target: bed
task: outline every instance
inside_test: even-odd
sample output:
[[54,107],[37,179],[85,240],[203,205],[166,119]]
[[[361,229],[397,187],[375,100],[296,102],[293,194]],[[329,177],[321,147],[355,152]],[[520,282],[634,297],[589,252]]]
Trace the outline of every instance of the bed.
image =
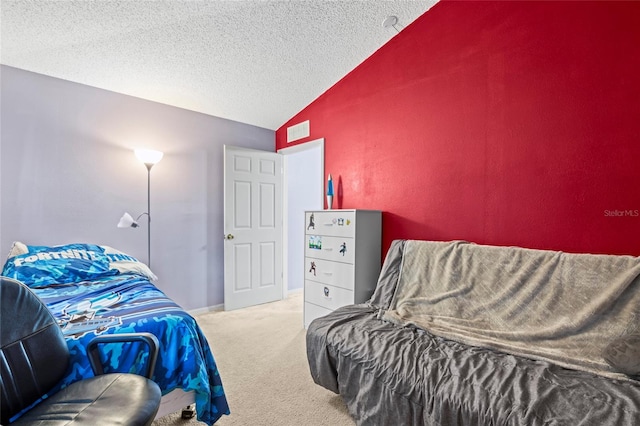
[[[93,374],[86,352],[87,343],[97,335],[146,331],[154,334],[160,342],[160,350],[153,378],[165,396],[179,394],[178,403],[195,400],[198,421],[211,425],[222,416],[230,413],[222,383],[214,358],[206,338],[193,318],[152,283],[156,278],[152,271],[144,264],[131,256],[110,247],[91,244],[70,244],[58,246],[29,246],[18,242],[13,245],[1,275],[19,280],[31,288],[44,302],[56,318],[64,334],[71,353],[71,364],[60,388]],[[133,345],[110,344],[103,346],[105,371],[119,371],[134,372],[143,360],[135,359],[138,352]],[[159,413],[167,414],[166,408]]]

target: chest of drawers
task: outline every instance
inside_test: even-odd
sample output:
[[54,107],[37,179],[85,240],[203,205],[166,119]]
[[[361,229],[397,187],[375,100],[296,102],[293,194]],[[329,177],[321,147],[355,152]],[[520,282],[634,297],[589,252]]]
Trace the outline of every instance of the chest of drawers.
[[304,295],[304,325],[306,329],[313,319],[326,314],[343,305],[366,302],[370,298],[375,288],[381,267],[381,212],[370,210],[324,210],[305,212],[305,272]]

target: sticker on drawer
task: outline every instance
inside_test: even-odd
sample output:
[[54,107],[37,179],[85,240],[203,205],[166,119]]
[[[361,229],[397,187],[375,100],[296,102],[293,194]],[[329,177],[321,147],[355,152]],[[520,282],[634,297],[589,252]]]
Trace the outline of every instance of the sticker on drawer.
[[324,226],[335,226],[342,227],[351,225],[351,220],[347,218],[341,217],[335,217],[331,219],[331,221],[323,223]]
[[348,243],[344,242],[340,245],[340,249],[339,252],[344,258],[344,256],[347,251],[347,244]]
[[308,225],[307,227],[307,231],[311,229],[314,230],[315,230],[315,220],[314,215],[312,212],[309,217]]
[[308,245],[310,249],[319,250],[323,249],[322,248],[322,237],[320,236],[310,236],[309,239],[309,243]]

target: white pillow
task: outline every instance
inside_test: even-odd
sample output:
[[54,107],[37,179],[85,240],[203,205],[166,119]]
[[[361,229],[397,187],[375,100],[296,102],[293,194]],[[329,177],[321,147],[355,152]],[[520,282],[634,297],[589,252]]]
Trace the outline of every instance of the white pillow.
[[157,277],[150,269],[147,265],[139,261],[133,257],[109,246],[101,246],[104,250],[104,252],[109,261],[110,269],[115,269],[122,273],[135,273],[147,277],[150,281],[154,281],[158,279]]
[[16,256],[24,254],[27,254],[29,251],[27,245],[21,242],[17,241],[15,242],[14,242],[10,250],[7,258],[9,259]]

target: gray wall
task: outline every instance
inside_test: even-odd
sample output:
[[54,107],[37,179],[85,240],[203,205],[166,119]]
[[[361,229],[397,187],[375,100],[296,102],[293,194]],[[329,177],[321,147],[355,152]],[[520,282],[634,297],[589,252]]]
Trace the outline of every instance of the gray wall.
[[144,217],[138,229],[117,229],[116,225],[124,210],[135,216],[147,210],[147,170],[133,155],[133,148],[157,149],[165,152],[164,159],[151,170],[152,268],[159,277],[157,286],[187,310],[223,304],[223,144],[274,152],[275,136],[273,131],[111,92],[1,65],[0,214],[0,258],[2,262],[13,241],[39,245],[51,245],[82,242],[110,245],[146,261],[147,226]]

